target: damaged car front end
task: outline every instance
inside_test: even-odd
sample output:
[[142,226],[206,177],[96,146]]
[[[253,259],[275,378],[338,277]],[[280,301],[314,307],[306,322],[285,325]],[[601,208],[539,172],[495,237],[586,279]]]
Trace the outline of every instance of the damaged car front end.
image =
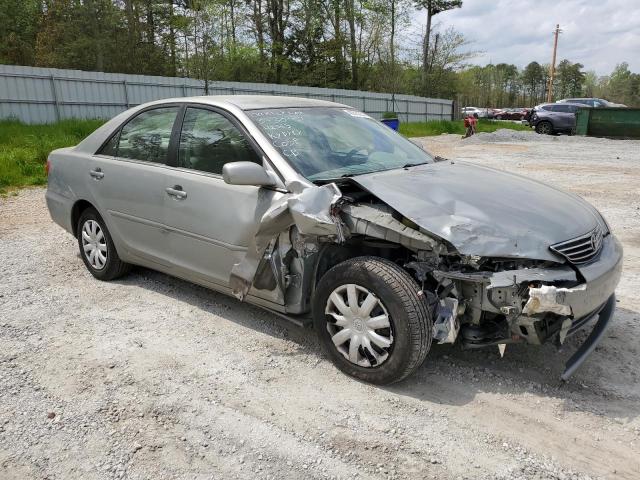
[[[623,249],[598,211],[577,196],[522,177],[470,164],[437,159],[363,174],[332,175],[315,182],[307,191],[308,202],[297,202],[298,221],[291,216],[285,223],[288,229],[276,238],[267,234],[262,242],[271,241],[270,246],[265,248],[258,277],[272,282],[272,287],[281,289],[289,314],[303,314],[312,310],[317,281],[331,268],[350,258],[368,256],[382,258],[410,273],[419,286],[417,296],[427,305],[432,339],[439,343],[457,343],[468,349],[498,346],[503,355],[506,344],[523,343],[538,345],[551,341],[561,346],[567,338],[594,319],[598,319],[592,333],[568,363],[562,377],[567,380],[595,347],[611,320],[615,304],[614,292],[621,274]],[[379,366],[375,358],[386,354],[388,350],[360,344],[358,354],[342,355],[353,363],[374,368]],[[326,308],[317,316],[327,318],[335,347],[339,331],[331,327],[332,316],[345,317]],[[316,201],[322,188],[333,193],[324,196],[323,207]],[[305,212],[324,212],[324,218],[306,218]],[[322,332],[326,325],[321,321],[315,324]],[[247,276],[244,288],[246,293],[250,280]],[[346,369],[352,375],[360,372]],[[236,292],[244,290],[237,284]],[[281,148],[284,157],[288,149]]]

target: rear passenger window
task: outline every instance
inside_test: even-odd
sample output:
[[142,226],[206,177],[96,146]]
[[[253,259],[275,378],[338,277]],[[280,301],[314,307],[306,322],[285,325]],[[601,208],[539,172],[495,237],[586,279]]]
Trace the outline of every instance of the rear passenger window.
[[[135,117],[122,127],[120,133],[113,138],[117,138],[117,146],[114,156],[156,163],[162,163],[166,162],[173,125],[178,111],[178,107],[164,107],[143,112]],[[102,153],[108,155],[109,144],[106,144]]]
[[209,110],[194,108],[187,108],[184,119],[181,132],[178,156],[178,167],[186,168],[216,174],[221,174],[225,163],[241,161],[248,161],[261,164],[260,158],[241,131],[223,115]]

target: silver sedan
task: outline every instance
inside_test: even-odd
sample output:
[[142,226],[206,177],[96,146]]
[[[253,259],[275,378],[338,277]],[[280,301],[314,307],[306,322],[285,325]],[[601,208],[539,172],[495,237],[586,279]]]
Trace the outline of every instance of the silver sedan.
[[81,257],[91,274],[102,281],[119,278],[134,264],[162,271],[255,304],[302,325],[313,324],[328,355],[343,372],[382,385],[406,378],[422,364],[432,343],[458,343],[465,348],[498,347],[503,354],[508,343],[540,344],[553,340],[560,343],[592,320],[598,320],[586,342],[571,359],[562,378],[567,379],[597,345],[612,317],[622,261],[622,248],[598,210],[572,194],[505,172],[435,157],[376,120],[348,106],[323,101],[285,97],[231,96],[169,99],[141,105],[116,116],[75,147],[56,150],[48,157],[47,203],[52,219],[77,238]]

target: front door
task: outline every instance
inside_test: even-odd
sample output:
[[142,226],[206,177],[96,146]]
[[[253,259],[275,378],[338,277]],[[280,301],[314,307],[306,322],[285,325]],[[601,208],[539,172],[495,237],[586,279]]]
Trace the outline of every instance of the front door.
[[[261,157],[239,126],[223,113],[205,108],[188,107],[185,112],[179,142],[176,168],[168,170],[166,187],[169,193],[165,197],[165,219],[170,232],[171,262],[190,275],[227,287],[233,265],[244,257],[264,213],[283,194],[273,190],[252,186],[227,185],[222,178],[222,168],[225,163],[239,161],[250,161],[262,164]],[[264,294],[268,299],[272,295]]]

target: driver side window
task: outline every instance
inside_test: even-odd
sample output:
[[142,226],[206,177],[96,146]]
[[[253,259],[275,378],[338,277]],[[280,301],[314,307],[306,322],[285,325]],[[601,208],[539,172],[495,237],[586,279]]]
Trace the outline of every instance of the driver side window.
[[248,161],[260,164],[261,160],[242,132],[225,117],[219,113],[204,109],[196,108],[187,108],[183,122],[181,131],[178,155],[178,166],[184,168],[215,174],[221,174],[225,163],[241,161]]

